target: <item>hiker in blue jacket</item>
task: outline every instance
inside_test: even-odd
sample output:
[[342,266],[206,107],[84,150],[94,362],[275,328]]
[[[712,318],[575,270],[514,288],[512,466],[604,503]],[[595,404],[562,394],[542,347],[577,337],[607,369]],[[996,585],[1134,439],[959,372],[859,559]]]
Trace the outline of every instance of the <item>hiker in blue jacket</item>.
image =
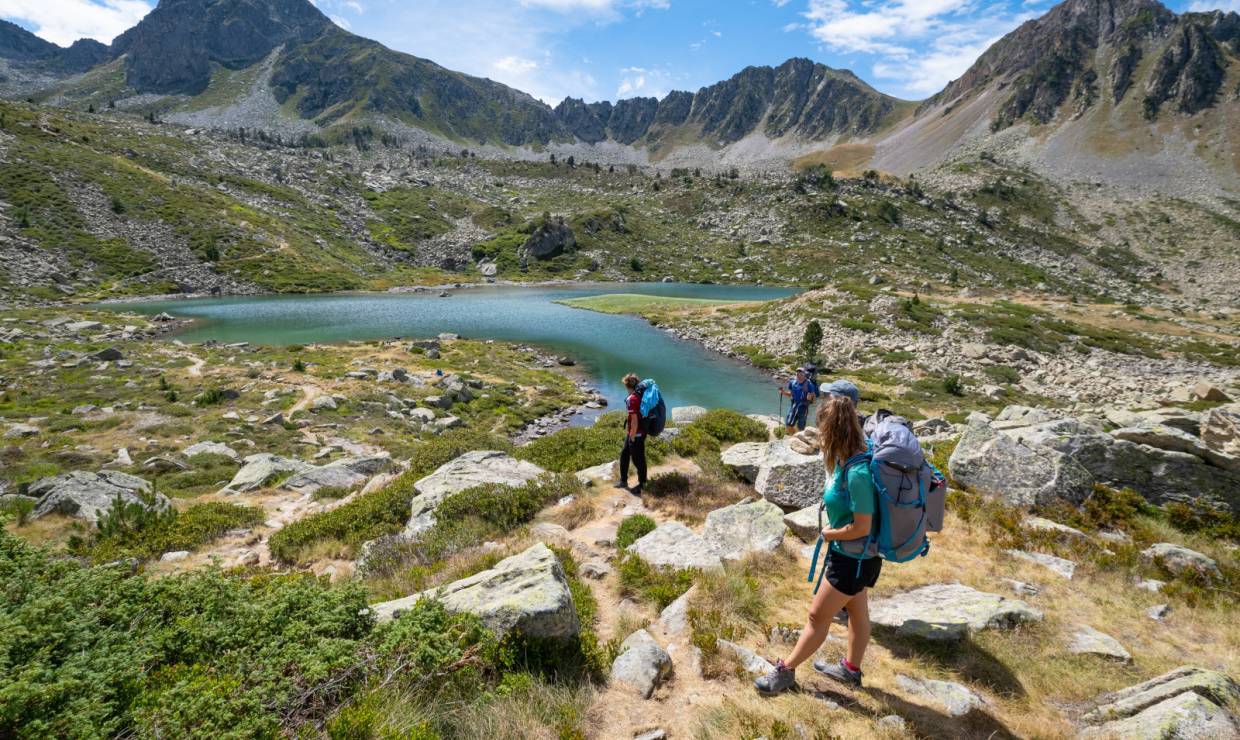
[[838,550],[836,543],[852,541],[869,535],[878,503],[877,491],[867,465],[846,467],[845,462],[867,451],[867,443],[851,394],[829,394],[818,414],[820,441],[828,476],[824,492],[824,509],[829,521],[821,534],[829,546],[826,562],[825,587],[817,592],[811,604],[806,625],[792,653],[777,663],[773,671],[755,681],[757,692],[766,695],[779,694],[795,685],[795,669],[818,650],[826,639],[832,618],[842,609],[848,609],[847,655],[837,663],[814,661],[813,668],[823,675],[851,686],[860,687],[862,679],[860,666],[869,643],[870,625],[867,593],[877,582],[882,566],[881,557],[855,559]]
[[796,369],[796,377],[788,382],[786,386],[780,389],[781,395],[791,399],[791,406],[785,419],[786,433],[792,435],[805,429],[807,422],[809,408],[817,398],[818,389],[804,366]]

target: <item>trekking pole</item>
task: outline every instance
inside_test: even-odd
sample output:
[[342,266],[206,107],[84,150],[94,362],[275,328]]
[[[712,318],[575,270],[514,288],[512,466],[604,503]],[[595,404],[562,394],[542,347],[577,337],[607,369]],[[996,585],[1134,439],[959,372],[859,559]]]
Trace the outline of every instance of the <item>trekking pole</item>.
[[785,421],[782,409],[783,405],[783,400],[784,396],[781,388],[779,392],[779,420],[782,424]]

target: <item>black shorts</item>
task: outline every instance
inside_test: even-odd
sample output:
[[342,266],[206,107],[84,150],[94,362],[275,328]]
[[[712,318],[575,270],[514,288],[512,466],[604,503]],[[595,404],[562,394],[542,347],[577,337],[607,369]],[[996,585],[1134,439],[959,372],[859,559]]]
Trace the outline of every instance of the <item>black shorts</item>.
[[883,560],[876,557],[863,560],[858,560],[831,550],[826,559],[826,581],[838,591],[849,596],[855,596],[864,589],[874,587],[880,574]]

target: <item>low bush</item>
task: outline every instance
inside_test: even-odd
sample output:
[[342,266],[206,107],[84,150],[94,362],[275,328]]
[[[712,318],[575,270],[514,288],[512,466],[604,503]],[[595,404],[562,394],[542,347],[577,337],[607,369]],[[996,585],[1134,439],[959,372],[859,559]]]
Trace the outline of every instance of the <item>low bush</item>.
[[511,447],[506,439],[470,430],[453,430],[423,441],[414,451],[409,470],[384,489],[359,497],[330,511],[315,514],[291,523],[272,535],[269,544],[273,557],[285,563],[296,563],[301,555],[317,542],[336,539],[352,549],[366,541],[397,532],[405,526],[410,514],[410,502],[415,494],[414,483],[467,451],[484,449],[505,450]]
[[656,476],[648,481],[643,490],[643,494],[658,498],[688,494],[691,489],[693,481],[689,476],[678,471],[673,471]]
[[721,451],[720,442],[703,428],[689,425],[671,439],[671,446],[674,452],[682,457],[689,458],[702,454]]
[[115,515],[101,519],[99,530],[89,539],[75,542],[74,550],[98,563],[109,562],[130,557],[146,560],[171,551],[194,550],[218,538],[231,529],[253,526],[263,522],[264,514],[261,509],[220,502],[212,502],[194,505],[178,513],[174,509],[166,514],[153,516],[143,524],[119,523]]
[[[529,461],[549,471],[563,473],[574,472],[617,460],[624,441],[623,422],[625,416],[623,412],[613,412],[600,416],[591,427],[568,427],[516,449],[513,453],[515,457]],[[667,442],[658,438],[650,438],[645,445],[649,464],[658,464],[663,460],[669,449]]]
[[1180,502],[1171,502],[1164,506],[1169,524],[1184,532],[1197,533],[1214,538],[1240,542],[1240,520],[1226,507],[1199,501],[1195,506]]
[[657,529],[657,523],[647,515],[637,514],[624,518],[617,529],[616,540],[617,549],[624,550],[645,535]]
[[658,611],[663,609],[690,589],[700,574],[696,569],[674,570],[663,570],[649,564],[633,553],[623,552],[618,561],[618,570],[622,595],[637,598],[652,603]]
[[710,411],[684,427],[679,434],[671,439],[672,450],[683,457],[691,457],[710,452],[718,452],[723,444],[747,441],[766,441],[768,434],[765,425],[733,410],[725,409],[718,409]]

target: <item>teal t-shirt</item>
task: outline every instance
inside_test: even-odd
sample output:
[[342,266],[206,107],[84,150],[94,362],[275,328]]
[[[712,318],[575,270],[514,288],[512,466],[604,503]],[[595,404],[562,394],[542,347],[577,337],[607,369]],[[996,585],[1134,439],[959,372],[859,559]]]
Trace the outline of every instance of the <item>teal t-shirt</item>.
[[837,467],[833,476],[824,488],[824,506],[831,528],[836,529],[846,527],[854,521],[854,514],[865,514],[872,515],[876,512],[877,494],[868,466],[859,463],[848,470],[847,485],[843,485],[843,466]]

